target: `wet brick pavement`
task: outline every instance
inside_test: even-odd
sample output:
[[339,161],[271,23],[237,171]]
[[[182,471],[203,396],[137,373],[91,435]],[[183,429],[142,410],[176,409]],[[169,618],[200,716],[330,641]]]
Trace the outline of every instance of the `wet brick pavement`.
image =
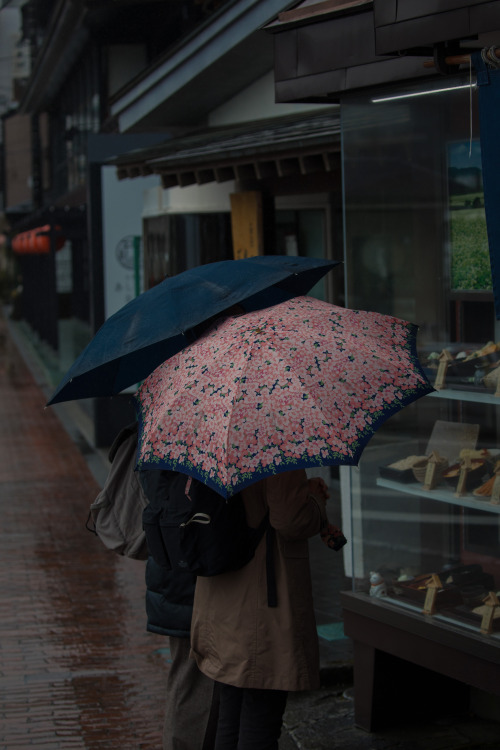
[[[159,750],[168,655],[166,638],[145,632],[143,563],[120,558],[108,550],[84,528],[89,506],[101,487],[89,469],[89,455],[85,456],[57,418],[57,409],[43,409],[47,397],[6,332],[5,320],[0,317],[0,703],[0,750],[77,750]],[[441,718],[437,721],[397,727],[381,733],[369,734],[354,726],[350,661],[351,641],[321,639],[324,686],[318,691],[290,696],[279,750],[500,750],[500,724],[470,716]],[[321,545],[313,546],[312,565],[328,572],[314,582],[319,624],[327,624],[339,613],[337,589],[343,583],[341,557],[335,557]]]
[[89,506],[100,489],[81,454],[62,427],[52,409],[44,409],[45,399],[5,332],[4,321],[0,320],[0,591],[0,750],[79,748],[159,750],[163,705],[167,639],[146,632],[144,609],[144,563],[120,558],[108,550],[84,527]]

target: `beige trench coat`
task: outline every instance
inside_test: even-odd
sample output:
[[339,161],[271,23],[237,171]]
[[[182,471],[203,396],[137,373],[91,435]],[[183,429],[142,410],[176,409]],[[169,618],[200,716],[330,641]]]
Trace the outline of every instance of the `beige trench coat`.
[[318,533],[325,518],[324,502],[314,497],[304,471],[298,470],[271,477],[247,488],[243,493],[248,523],[255,528],[269,508],[270,522],[276,531],[275,561],[278,607],[268,608],[267,599],[265,537],[261,542],[252,561],[243,569],[209,578],[197,578],[191,632],[191,653],[203,673],[215,680],[238,687],[287,690],[307,690],[319,687],[319,665],[318,642],[313,605],[307,539]]

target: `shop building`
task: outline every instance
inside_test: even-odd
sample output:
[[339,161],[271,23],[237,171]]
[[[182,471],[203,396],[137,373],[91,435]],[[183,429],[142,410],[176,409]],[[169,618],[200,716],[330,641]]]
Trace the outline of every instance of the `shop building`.
[[[15,81],[18,106],[4,116],[5,208],[24,288],[19,316],[49,367],[49,375],[56,383],[105,319],[129,299],[163,276],[193,265],[233,256],[227,168],[208,178],[206,169],[194,179],[183,169],[180,184],[151,169],[138,180],[119,180],[112,160],[126,152],[132,156],[139,150],[174,143],[177,150],[189,135],[200,134],[200,142],[229,127],[225,113],[227,102],[266,76],[268,94],[272,95],[272,41],[261,28],[290,3],[232,0],[210,4],[187,0],[179,3],[58,0],[48,3],[29,0],[16,4],[21,14],[19,44],[27,54],[25,76]],[[118,428],[133,415],[127,395],[76,403],[90,443],[102,447],[110,444]],[[249,124],[250,138],[259,141],[252,120],[253,100],[240,96],[240,116]],[[337,138],[335,177],[338,185],[338,114],[329,126]],[[311,105],[282,106],[285,114],[312,110]],[[282,230],[290,247],[295,212]],[[163,190],[162,186],[183,185],[182,199]],[[319,156],[306,151],[308,173]],[[148,268],[143,274],[142,245],[147,244]],[[165,261],[165,237],[169,237],[169,261]],[[220,121],[215,124],[212,113],[219,108]],[[309,234],[325,231],[315,223]],[[263,223],[268,227],[270,214],[266,209]],[[316,254],[325,254],[323,241]]]
[[481,50],[495,63],[500,41],[500,2],[342,2],[328,0],[312,4],[304,2],[281,14],[268,28],[275,41],[275,89],[277,102],[339,102],[341,117],[346,304],[350,307],[376,310],[418,323],[418,353],[436,390],[386,422],[365,449],[358,469],[341,468],[344,530],[352,541],[345,552],[345,568],[353,589],[343,594],[345,632],[354,640],[356,723],[370,731],[404,716],[414,717],[446,707],[480,710],[500,696],[500,481],[499,386],[500,330],[494,303],[495,278],[491,272],[484,187],[481,132],[475,69],[469,56]]
[[[174,129],[184,120],[196,126],[156,148],[130,152],[113,161],[123,183],[157,174],[161,179],[160,188],[149,191],[144,204],[144,252],[145,276],[151,284],[166,274],[177,273],[194,264],[247,254],[266,253],[308,254],[335,258],[342,254],[340,195],[340,143],[338,106],[319,107],[313,103],[278,105],[274,102],[273,40],[262,28],[291,3],[273,2],[233,2],[204,35],[198,36],[169,59],[145,72],[111,100],[111,111],[123,133],[161,122]],[[342,273],[321,292],[329,298],[344,294]]]

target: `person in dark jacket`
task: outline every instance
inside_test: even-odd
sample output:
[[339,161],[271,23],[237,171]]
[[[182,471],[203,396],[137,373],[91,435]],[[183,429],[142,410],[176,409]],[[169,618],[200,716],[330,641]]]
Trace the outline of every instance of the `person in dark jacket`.
[[[169,637],[171,664],[167,675],[166,700],[163,734],[163,750],[213,750],[218,714],[218,699],[214,682],[200,671],[196,663],[190,656],[190,632],[196,576],[188,572],[170,570],[157,564],[150,555],[146,564],[146,607],[148,631]],[[154,506],[162,502],[162,495],[165,491],[167,473],[159,470],[140,470],[139,480],[150,505]]]
[[[147,627],[149,631],[169,636],[171,663],[167,678],[167,693],[163,737],[163,750],[214,750],[218,718],[219,700],[219,686],[200,671],[194,659],[190,657],[190,632],[196,577],[189,572],[173,571],[159,565],[150,555],[146,565],[146,599]],[[166,497],[166,480],[168,473],[160,470],[139,470],[139,481],[151,506],[160,505]],[[190,340],[196,340],[220,317],[245,313],[241,305],[233,305],[186,332]]]

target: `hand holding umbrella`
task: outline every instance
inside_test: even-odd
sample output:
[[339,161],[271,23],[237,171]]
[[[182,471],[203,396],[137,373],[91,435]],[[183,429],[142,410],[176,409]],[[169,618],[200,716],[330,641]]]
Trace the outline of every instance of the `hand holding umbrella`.
[[[326,519],[320,533],[321,540],[325,543],[328,548],[338,552],[347,542],[342,530],[330,522]],[[309,481],[311,492],[318,501],[322,502],[326,505],[326,501],[330,495],[327,484],[321,477],[312,477]]]

